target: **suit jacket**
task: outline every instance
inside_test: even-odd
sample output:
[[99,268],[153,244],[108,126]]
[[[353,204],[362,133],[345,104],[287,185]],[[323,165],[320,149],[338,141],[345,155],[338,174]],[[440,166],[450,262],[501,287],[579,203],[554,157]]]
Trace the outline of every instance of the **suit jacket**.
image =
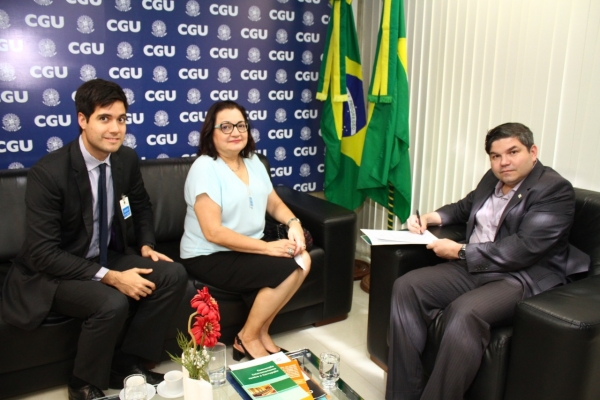
[[[536,164],[507,205],[502,214],[493,242],[469,244],[466,249],[467,270],[472,273],[489,272],[508,272],[524,284],[526,298],[558,285],[566,283],[566,276],[573,273],[587,271],[590,261],[589,256],[569,244],[568,237],[573,222],[575,210],[575,194],[571,184],[550,167],[546,167],[538,160]],[[493,192],[498,180],[490,169],[484,176],[474,191],[458,202],[444,206],[437,211],[441,216],[443,224],[467,223],[466,237],[468,241],[474,229],[476,214]]]
[[[49,313],[58,284],[62,280],[91,280],[102,266],[85,258],[93,234],[93,200],[88,172],[77,139],[62,148],[45,156],[29,170],[26,193],[26,239],[6,278],[3,290],[2,308],[4,321],[23,329],[32,330],[39,326]],[[114,207],[115,211],[112,225],[114,232],[110,247],[124,253],[136,253],[133,249],[127,247],[127,231],[134,230],[138,246],[155,243],[152,208],[140,173],[138,155],[132,150],[122,145],[119,150],[111,155],[111,163],[115,202]],[[133,217],[124,220],[118,200],[124,195],[128,196]]]

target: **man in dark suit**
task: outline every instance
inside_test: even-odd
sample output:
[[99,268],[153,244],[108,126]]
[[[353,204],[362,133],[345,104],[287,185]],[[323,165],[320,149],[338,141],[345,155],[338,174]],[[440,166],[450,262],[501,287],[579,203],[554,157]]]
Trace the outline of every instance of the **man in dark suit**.
[[[183,267],[154,249],[155,240],[151,204],[141,176],[137,153],[122,145],[126,130],[127,99],[122,89],[113,82],[97,79],[84,83],[77,91],[75,99],[80,135],[78,139],[42,158],[29,170],[26,197],[26,240],[7,276],[3,291],[3,320],[27,331],[37,328],[51,311],[83,320],[72,377],[69,381],[69,399],[91,399],[103,396],[102,388],[123,388],[123,380],[128,374],[143,373],[149,383],[160,383],[163,375],[149,371],[141,365],[140,359],[159,361],[170,318],[184,295],[187,276]],[[128,247],[127,230],[135,232],[137,248]]]
[[[386,399],[462,399],[478,371],[483,354],[490,340],[490,327],[511,321],[517,301],[565,283],[567,274],[588,270],[589,257],[568,244],[568,238],[575,210],[575,195],[571,184],[552,169],[544,166],[537,158],[538,151],[529,128],[519,123],[506,123],[488,131],[484,145],[492,166],[474,190],[461,200],[420,217],[412,216],[407,220],[408,230],[421,234],[428,226],[466,223],[467,243],[459,243],[446,239],[437,240],[426,247],[448,262],[412,271],[397,279],[393,287]],[[431,376],[425,385],[420,357],[425,346],[428,326],[443,308],[444,332]]]

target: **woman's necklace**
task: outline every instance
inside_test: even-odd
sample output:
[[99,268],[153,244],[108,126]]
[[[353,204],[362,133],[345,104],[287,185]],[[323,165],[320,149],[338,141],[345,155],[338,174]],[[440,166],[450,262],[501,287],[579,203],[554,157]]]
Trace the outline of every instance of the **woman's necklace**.
[[237,172],[240,168],[241,167],[240,160],[239,156],[238,155],[237,162],[237,168],[235,169],[230,166],[223,158],[223,160],[226,164],[233,172]]

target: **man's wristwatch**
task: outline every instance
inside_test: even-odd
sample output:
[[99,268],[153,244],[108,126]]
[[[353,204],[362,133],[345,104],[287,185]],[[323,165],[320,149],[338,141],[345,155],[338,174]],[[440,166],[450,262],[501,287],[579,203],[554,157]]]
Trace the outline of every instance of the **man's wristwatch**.
[[466,244],[463,244],[461,248],[458,252],[458,258],[462,260],[465,260],[466,258]]

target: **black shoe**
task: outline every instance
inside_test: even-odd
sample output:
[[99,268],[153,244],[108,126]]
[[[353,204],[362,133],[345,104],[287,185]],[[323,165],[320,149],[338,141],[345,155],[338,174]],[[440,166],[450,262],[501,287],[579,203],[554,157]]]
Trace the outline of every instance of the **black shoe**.
[[279,352],[288,353],[288,350],[285,349],[280,347],[278,351],[274,352],[268,351],[270,350],[266,349],[268,353],[272,355],[273,354],[275,354]]
[[113,389],[122,389],[124,386],[124,379],[128,376],[134,374],[141,374],[145,376],[147,384],[156,385],[160,383],[164,380],[164,374],[153,372],[148,370],[144,367],[136,364],[124,371],[116,371],[112,368],[109,380],[109,387]]
[[243,351],[238,350],[236,347],[233,347],[233,357],[234,361],[239,361],[245,357],[249,360],[251,360],[255,359],[248,351],[241,340],[237,334],[234,339],[234,343],[237,344],[242,347]]
[[79,388],[75,388],[69,385],[68,388],[68,400],[91,400],[99,398],[105,397],[105,394],[101,390],[96,387],[89,384]]

